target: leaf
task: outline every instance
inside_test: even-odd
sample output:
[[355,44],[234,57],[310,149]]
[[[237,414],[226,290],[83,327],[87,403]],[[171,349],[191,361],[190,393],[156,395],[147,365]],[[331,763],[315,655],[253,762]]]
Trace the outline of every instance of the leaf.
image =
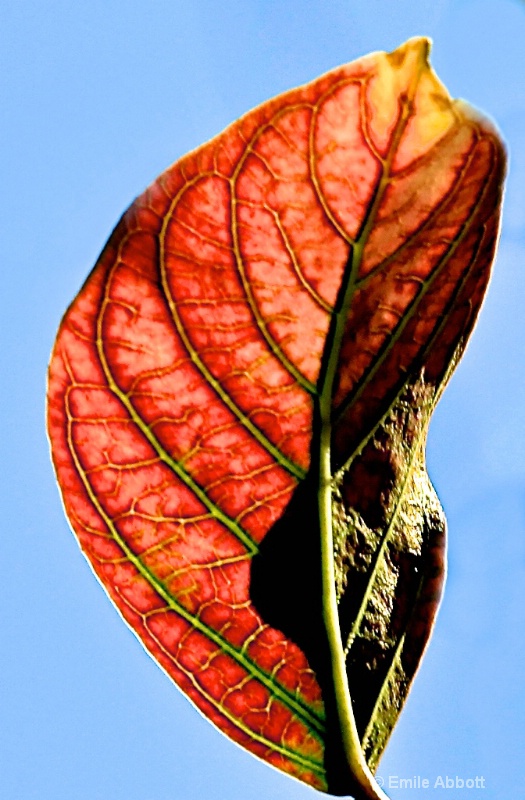
[[60,327],[49,371],[48,420],[53,459],[67,514],[90,564],[118,609],[151,654],[203,714],[232,739],[271,764],[320,790],[363,797],[386,797],[371,777],[404,701],[433,624],[444,575],[445,521],[425,468],[424,449],[429,417],[472,329],[484,294],[495,248],[505,153],[493,126],[463,102],[452,101],[428,65],[429,41],[415,38],[391,54],[375,53],[263,104],[167,170],[127,210]]

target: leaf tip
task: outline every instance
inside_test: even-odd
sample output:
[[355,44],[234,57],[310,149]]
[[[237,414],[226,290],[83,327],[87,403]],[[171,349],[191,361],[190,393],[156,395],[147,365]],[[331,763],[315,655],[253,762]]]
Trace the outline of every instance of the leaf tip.
[[422,37],[412,37],[395,50],[387,54],[390,65],[394,68],[399,68],[407,62],[411,62],[411,65],[421,68],[430,68],[429,60],[432,44],[432,40],[428,37],[420,36]]

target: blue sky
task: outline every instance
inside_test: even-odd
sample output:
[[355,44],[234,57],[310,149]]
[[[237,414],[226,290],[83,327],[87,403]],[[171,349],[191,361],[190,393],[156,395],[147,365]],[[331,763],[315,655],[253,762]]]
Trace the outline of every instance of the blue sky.
[[123,209],[161,170],[258,103],[371,50],[393,49],[412,35],[430,35],[434,40],[433,65],[452,95],[464,97],[494,118],[509,145],[510,165],[500,248],[488,297],[468,351],[434,416],[428,446],[429,470],[447,513],[449,526],[449,581],[434,637],[379,771],[383,778],[421,776],[430,780],[429,790],[390,790],[391,797],[412,800],[442,796],[433,786],[437,776],[485,777],[487,800],[525,799],[524,753],[525,581],[525,333],[522,325],[525,282],[525,6],[520,0],[299,0],[166,2],[3,0],[0,30],[2,215],[2,438],[1,650],[0,795],[8,800],[183,800],[314,800],[315,793],[252,758],[205,722],[149,658],[115,612],[82,558],[63,514],[50,463],[44,428],[45,370],[60,317],[82,283]]

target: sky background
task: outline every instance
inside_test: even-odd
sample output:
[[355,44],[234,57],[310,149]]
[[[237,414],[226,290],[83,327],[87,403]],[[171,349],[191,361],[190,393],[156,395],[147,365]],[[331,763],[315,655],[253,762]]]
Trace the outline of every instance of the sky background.
[[0,129],[2,293],[1,329],[2,483],[0,690],[0,797],[12,800],[313,800],[321,795],[264,765],[221,735],[199,715],[147,655],[107,599],[81,555],[63,513],[50,462],[44,424],[45,370],[60,318],[90,270],[118,218],[136,195],[174,160],[217,133],[250,107],[372,50],[392,50],[412,35],[430,35],[434,41],[432,64],[452,95],[467,99],[495,119],[510,149],[510,163],[500,247],[488,296],[467,354],[433,417],[428,446],[429,471],[447,513],[449,528],[449,576],[445,597],[430,648],[378,772],[383,778],[419,776],[430,780],[429,790],[390,790],[393,800],[442,797],[432,786],[438,776],[485,777],[486,790],[447,792],[447,797],[480,796],[489,800],[525,799],[525,705],[523,687],[525,660],[525,374],[523,308],[525,289],[525,4],[517,0],[262,0],[124,1],[3,0],[0,16]]

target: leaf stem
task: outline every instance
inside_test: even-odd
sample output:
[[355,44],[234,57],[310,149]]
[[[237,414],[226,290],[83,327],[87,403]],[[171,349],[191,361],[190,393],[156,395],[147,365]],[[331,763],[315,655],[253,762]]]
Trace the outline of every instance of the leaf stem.
[[367,764],[362,749],[353,711],[346,672],[346,667],[336,598],[332,513],[332,492],[333,484],[331,458],[332,402],[333,387],[342,339],[355,286],[356,266],[360,262],[362,246],[356,245],[352,249],[345,273],[346,279],[341,289],[334,313],[329,354],[320,382],[321,390],[318,402],[318,410],[320,426],[319,471],[318,503],[321,546],[322,576],[323,616],[330,654],[333,684],[341,736],[348,766],[352,776],[362,790],[361,796],[370,800],[389,800],[377,784]]

